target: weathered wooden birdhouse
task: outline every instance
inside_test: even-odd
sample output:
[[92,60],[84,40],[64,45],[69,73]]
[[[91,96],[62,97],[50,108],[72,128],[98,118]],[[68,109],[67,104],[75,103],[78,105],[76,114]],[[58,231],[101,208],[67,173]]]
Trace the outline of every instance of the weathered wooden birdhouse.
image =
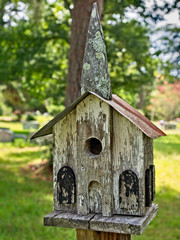
[[99,20],[96,4],[93,5],[84,58],[82,77],[82,96],[78,99],[70,106],[52,120],[36,133],[32,138],[40,137],[49,134],[53,134],[53,173],[54,209],[56,210],[45,217],[45,225],[49,225],[108,231],[113,232],[140,234],[156,214],[157,210],[157,205],[152,204],[155,193],[155,167],[153,161],[153,139],[165,135],[163,132],[131,106],[116,95],[111,95],[111,90],[105,45],[101,26]]

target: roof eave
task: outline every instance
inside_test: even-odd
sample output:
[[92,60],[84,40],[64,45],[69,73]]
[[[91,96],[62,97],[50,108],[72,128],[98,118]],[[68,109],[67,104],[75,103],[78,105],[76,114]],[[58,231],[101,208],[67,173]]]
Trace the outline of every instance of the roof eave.
[[63,111],[56,116],[40,129],[30,138],[30,140],[40,137],[45,136],[51,134],[52,134],[53,130],[53,127],[56,123],[58,121],[61,119],[74,109],[78,103],[82,100],[91,93],[89,92],[85,92],[82,96],[75,101],[68,107]]

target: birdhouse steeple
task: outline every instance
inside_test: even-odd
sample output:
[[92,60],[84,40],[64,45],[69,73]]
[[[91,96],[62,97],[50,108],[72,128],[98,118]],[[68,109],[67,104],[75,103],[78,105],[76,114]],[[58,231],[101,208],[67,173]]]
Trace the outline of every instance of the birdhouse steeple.
[[108,100],[112,98],[110,79],[108,65],[106,50],[106,48],[104,40],[102,28],[100,22],[97,6],[97,3],[93,3],[92,11],[90,21],[86,43],[85,54],[84,54],[82,74],[81,81],[81,94],[88,91],[94,92],[98,94],[100,96]]

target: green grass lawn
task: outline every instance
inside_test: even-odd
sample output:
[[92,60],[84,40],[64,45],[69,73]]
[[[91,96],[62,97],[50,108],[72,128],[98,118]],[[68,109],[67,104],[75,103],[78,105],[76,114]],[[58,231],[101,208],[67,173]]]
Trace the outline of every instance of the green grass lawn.
[[40,147],[30,144],[23,144],[22,139],[18,139],[13,143],[1,143],[0,146],[0,218],[0,240],[25,240],[56,239],[60,240],[69,239],[75,239],[75,232],[72,230],[57,228],[43,226],[43,216],[53,210],[52,197],[52,182],[33,177],[31,172],[25,172],[23,169],[31,162],[40,160],[44,153],[45,147]]
[[[43,177],[35,177],[31,170],[27,170],[27,165],[35,161],[41,161],[42,155],[45,159],[45,153],[46,148],[23,142],[20,138],[13,143],[0,143],[0,230],[0,240],[43,240],[48,239],[59,240],[64,239],[75,240],[75,231],[70,229],[65,229],[53,227],[43,227],[43,216],[53,210],[52,193],[52,181],[43,180]],[[142,236],[132,236],[133,240],[180,240],[180,135],[169,135],[169,136],[159,138],[154,142],[156,171],[156,197],[155,202],[159,204],[159,212],[157,216],[151,223],[145,231]]]
[[9,121],[11,122],[5,121],[0,121],[0,127],[3,128],[8,128],[13,131],[14,130],[22,131],[23,129],[22,123],[21,122],[17,122]]
[[[8,128],[16,134],[24,134],[28,136],[29,137],[30,132],[34,132],[38,130],[36,129],[23,129],[23,123],[22,125],[23,120],[21,121],[15,121],[15,118],[11,117],[6,117],[0,116],[0,128]],[[41,128],[43,126],[54,117],[51,116],[48,116],[38,115],[40,116],[36,116],[36,121],[38,121],[40,125]],[[5,120],[8,119],[9,121]]]

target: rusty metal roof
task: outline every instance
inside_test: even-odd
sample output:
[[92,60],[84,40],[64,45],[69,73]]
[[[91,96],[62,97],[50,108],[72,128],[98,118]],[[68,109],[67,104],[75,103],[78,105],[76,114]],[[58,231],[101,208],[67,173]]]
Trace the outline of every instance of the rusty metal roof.
[[103,100],[103,101],[107,103],[114,109],[130,121],[140,129],[143,133],[149,137],[154,139],[161,136],[166,136],[166,134],[157,127],[148,119],[140,113],[130,105],[124,101],[119,97],[118,96],[113,94],[112,96],[112,100],[107,100],[101,97],[95,93],[93,92],[85,92],[82,96],[75,101],[72,105],[67,108],[44,126],[31,137],[31,139],[35,139],[35,138],[44,136],[50,134],[52,134],[53,128],[53,127],[59,120],[63,118],[74,109],[75,109],[78,104],[85,98],[90,94],[92,94]]

